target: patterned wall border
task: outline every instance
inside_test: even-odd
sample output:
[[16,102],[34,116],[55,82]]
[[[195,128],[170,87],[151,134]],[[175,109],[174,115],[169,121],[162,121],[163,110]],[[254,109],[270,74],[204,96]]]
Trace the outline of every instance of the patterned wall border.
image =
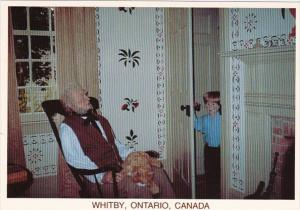
[[242,77],[243,77],[242,72],[244,68],[242,63],[238,57],[233,57],[235,58],[231,58],[231,78],[232,76],[231,85],[231,98],[232,96],[231,104],[232,102],[231,110],[232,116],[231,120],[232,128],[231,151],[231,187],[239,191],[244,192],[245,188],[245,153],[244,151],[245,141],[242,134],[243,130],[242,126],[243,114],[242,116],[243,110],[243,96]]
[[[292,34],[278,34],[260,37],[255,37],[251,39],[251,38],[247,40],[240,39],[241,30],[242,26],[243,23],[240,23],[240,16],[239,9],[231,9],[230,14],[231,12],[230,28],[231,26],[231,43],[230,50],[234,51],[243,49],[260,48],[278,47],[294,45],[295,47],[296,41],[296,37],[291,35]],[[249,15],[245,17],[244,24],[245,25],[244,30],[251,33],[251,32],[256,30],[257,26],[257,22],[256,15],[255,13],[249,13]]]
[[164,26],[164,10],[161,8],[156,8],[155,13],[156,38],[156,64],[157,86],[156,92],[157,96],[157,109],[158,113],[157,120],[157,141],[161,158],[165,158],[166,154],[166,100],[165,102],[166,96],[165,73],[165,50],[164,52],[165,47]]
[[46,133],[42,134],[27,135],[23,136],[23,143],[25,152],[26,162],[27,167],[33,174],[34,178],[39,177],[49,176],[53,176],[57,175],[58,166],[57,165],[57,161],[58,149],[54,134],[52,133]]
[[[231,105],[231,111],[232,115],[231,122],[232,126],[230,147],[231,151],[231,163],[230,161],[231,169],[230,173],[231,175],[231,187],[236,190],[243,192],[245,191],[245,154],[244,145],[245,147],[244,139],[242,136],[243,129],[242,128],[242,117],[243,103],[242,103],[244,92],[243,94],[243,89],[241,86],[242,74],[244,67],[241,61],[238,57],[232,57],[231,60],[231,98],[232,96]],[[231,22],[230,27],[231,41],[236,42],[239,38],[240,34],[239,13],[239,9],[230,9],[230,20]],[[231,50],[235,50],[232,47]]]
[[100,72],[101,66],[100,49],[100,32],[100,21],[99,8],[96,8],[95,16],[96,28],[96,37],[97,59],[98,76],[99,88],[99,109],[101,112],[102,108],[102,101],[101,81],[101,70]]
[[244,40],[236,40],[232,41],[231,46],[231,50],[234,51],[243,49],[260,48],[278,47],[287,46],[295,46],[296,42],[296,38],[294,37],[290,37],[290,39],[288,34],[282,34],[280,35],[268,36],[258,37],[254,39]]

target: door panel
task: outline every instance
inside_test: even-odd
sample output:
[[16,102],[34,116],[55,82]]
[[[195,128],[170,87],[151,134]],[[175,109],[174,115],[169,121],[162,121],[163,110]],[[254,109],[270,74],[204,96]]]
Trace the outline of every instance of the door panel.
[[190,51],[191,42],[189,30],[191,29],[190,13],[188,9],[165,9],[166,36],[167,74],[168,87],[167,90],[168,117],[168,126],[167,131],[169,140],[168,141],[168,162],[170,174],[173,181],[176,193],[179,198],[192,198],[193,180],[192,172],[193,170],[193,161],[192,157],[193,149],[193,139],[192,118],[186,116],[185,110],[181,111],[180,106],[191,104],[192,98],[191,78],[192,73]]

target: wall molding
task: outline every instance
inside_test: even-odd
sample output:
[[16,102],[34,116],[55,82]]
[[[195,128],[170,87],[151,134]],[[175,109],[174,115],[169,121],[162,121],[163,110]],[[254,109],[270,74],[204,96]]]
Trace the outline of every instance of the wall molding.
[[293,54],[295,53],[295,46],[291,45],[289,46],[274,47],[264,48],[260,48],[244,49],[233,51],[224,51],[219,53],[220,56],[223,57],[247,56],[252,56],[259,57],[265,54],[268,56],[269,56],[272,54],[290,53]]
[[290,95],[270,94],[266,94],[260,93],[262,94],[257,93],[253,94],[249,93],[245,93],[245,105],[247,106],[264,107],[277,108],[290,109],[294,110],[295,108],[295,97],[294,95]]

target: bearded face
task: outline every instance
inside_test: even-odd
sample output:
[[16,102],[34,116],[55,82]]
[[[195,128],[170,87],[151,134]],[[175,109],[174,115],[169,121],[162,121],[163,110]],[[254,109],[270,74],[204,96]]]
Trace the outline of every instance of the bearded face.
[[86,90],[82,89],[77,89],[79,90],[74,90],[70,95],[70,101],[69,105],[71,109],[75,112],[79,114],[85,114],[90,109],[92,109],[92,105],[90,103],[90,98],[88,97],[88,93]]

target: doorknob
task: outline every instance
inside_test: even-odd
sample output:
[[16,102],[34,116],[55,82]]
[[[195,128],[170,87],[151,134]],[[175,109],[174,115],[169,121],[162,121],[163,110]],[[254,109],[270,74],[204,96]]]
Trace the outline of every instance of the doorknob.
[[189,116],[190,116],[190,105],[181,105],[180,109],[182,110],[180,111],[184,111],[185,110],[186,111],[186,115]]

